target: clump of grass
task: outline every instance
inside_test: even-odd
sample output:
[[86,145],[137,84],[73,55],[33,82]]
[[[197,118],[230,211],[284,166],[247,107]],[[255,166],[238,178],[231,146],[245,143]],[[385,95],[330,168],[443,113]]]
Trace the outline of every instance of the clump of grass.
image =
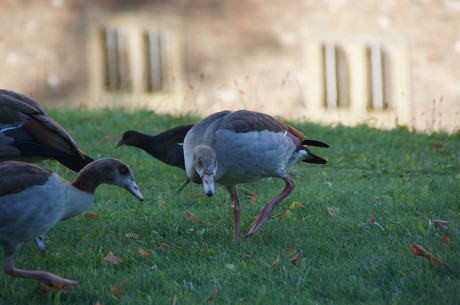
[[[274,211],[275,216],[296,203],[286,216],[269,220],[255,236],[236,244],[232,240],[232,216],[226,192],[221,188],[213,198],[201,197],[202,188],[197,185],[188,186],[178,195],[173,190],[183,182],[186,173],[153,159],[143,151],[125,147],[115,149],[115,144],[125,129],[134,129],[153,134],[174,126],[197,121],[195,117],[160,116],[147,111],[100,110],[96,111],[48,109],[49,113],[64,126],[86,153],[94,157],[117,157],[130,164],[146,200],[140,203],[121,190],[103,185],[88,212],[97,215],[89,219],[83,215],[58,224],[46,236],[47,250],[44,255],[39,254],[32,242],[24,245],[18,253],[16,262],[19,267],[47,270],[80,281],[82,285],[63,292],[53,291],[46,295],[38,293],[34,282],[0,275],[0,304],[95,304],[98,300],[104,304],[207,304],[326,304],[384,303],[411,304],[456,303],[460,294],[459,272],[460,268],[460,238],[458,205],[460,201],[460,165],[458,136],[435,133],[428,135],[413,134],[403,129],[381,131],[363,126],[330,128],[309,124],[295,124],[296,128],[331,145],[331,149],[314,151],[329,160],[328,166],[298,164],[290,171],[296,182],[296,190]],[[249,229],[260,207],[284,187],[278,179],[266,179],[244,186],[255,193],[257,200],[253,206],[248,198],[242,202],[242,231]],[[414,243],[421,245],[450,268],[441,268],[420,257],[414,256],[408,248]],[[45,162],[40,165],[59,172],[71,181],[75,175],[55,162]],[[442,219],[451,222],[447,232],[429,227],[429,219]],[[124,261],[118,265],[107,263],[104,259],[110,251]],[[291,261],[293,255],[287,248],[293,248],[300,256],[297,267]],[[184,215],[187,210],[199,219],[193,222]],[[328,207],[335,212],[334,216],[328,213]]]

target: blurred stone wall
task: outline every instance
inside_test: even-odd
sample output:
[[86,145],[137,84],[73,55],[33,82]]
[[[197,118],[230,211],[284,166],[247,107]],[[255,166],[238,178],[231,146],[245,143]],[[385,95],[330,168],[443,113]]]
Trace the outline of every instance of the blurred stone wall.
[[[380,124],[387,127],[399,123],[421,130],[433,130],[442,129],[450,132],[460,129],[460,8],[459,0],[389,0],[385,1],[335,0],[235,0],[229,1],[211,0],[99,1],[81,0],[3,0],[0,9],[0,87],[18,91],[29,95],[43,104],[64,105],[97,104],[100,100],[89,90],[91,79],[88,66],[88,22],[99,15],[138,14],[144,18],[155,18],[159,16],[170,16],[181,20],[183,34],[183,76],[185,84],[182,89],[180,105],[182,110],[205,114],[219,110],[243,108],[254,109],[296,120],[312,120],[338,124],[341,116],[326,112],[318,116],[323,110],[309,105],[313,104],[311,93],[318,79],[312,77],[308,45],[310,39],[333,36],[348,41],[363,37],[402,41],[407,46],[408,92],[400,92],[403,103],[409,101],[410,117],[403,120],[393,117],[385,119],[391,124]],[[373,118],[357,119],[357,123],[371,121]]]

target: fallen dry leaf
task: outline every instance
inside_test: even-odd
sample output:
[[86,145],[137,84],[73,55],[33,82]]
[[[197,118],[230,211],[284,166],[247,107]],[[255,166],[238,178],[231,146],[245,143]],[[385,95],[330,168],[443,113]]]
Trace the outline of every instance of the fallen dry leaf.
[[252,195],[250,200],[250,204],[253,205],[256,203],[257,199],[256,195],[254,195],[256,194]]
[[162,252],[166,252],[169,251],[169,247],[170,248],[168,244],[164,243],[160,243],[159,247]]
[[337,217],[337,213],[335,212],[334,208],[330,207],[327,207],[327,212],[329,216],[333,218]]
[[191,221],[199,221],[199,218],[192,213],[188,210],[185,211],[185,216]]
[[302,257],[301,259],[301,257],[300,253],[298,253],[294,255],[290,260],[291,263],[297,267],[300,265]]
[[244,259],[247,263],[248,262],[252,259],[252,254],[247,253],[245,254],[244,255]]
[[99,215],[96,213],[86,213],[85,212],[84,217],[89,219],[93,218],[97,218]]
[[104,259],[104,261],[105,261],[112,264],[118,265],[123,263],[123,260],[120,258],[116,256],[110,251]]
[[217,297],[219,292],[217,288],[215,286],[214,289],[212,293],[208,298],[208,302],[214,302],[215,298]]
[[172,305],[176,305],[177,301],[177,297],[175,294],[173,297],[173,301]]
[[47,283],[39,283],[39,284],[36,289],[36,292],[44,296],[48,296],[57,290],[59,290],[63,292],[63,293],[67,293],[67,291],[73,286],[68,286],[60,284],[53,282],[49,282]]
[[287,214],[287,213],[291,210],[287,209],[285,210],[279,214],[275,216],[275,218],[280,219],[286,216]]
[[281,258],[282,252],[280,252],[275,260],[272,264],[273,265],[271,265],[273,269],[277,266]]
[[424,257],[430,261],[437,266],[441,266],[449,267],[439,261],[430,253],[421,246],[415,243],[411,245],[410,249],[415,255]]
[[189,200],[190,199],[200,199],[204,197],[204,195],[202,194],[191,194],[187,196]]
[[99,300],[98,299],[94,305],[105,305]]
[[35,291],[39,294],[43,296],[47,297],[53,292],[53,288],[48,286],[49,285],[43,284],[39,284],[41,285],[37,286]]
[[441,149],[443,146],[443,144],[438,142],[435,142],[431,144],[432,147],[437,150]]
[[121,289],[109,284],[109,286],[112,296],[116,298],[120,295],[122,291]]
[[150,255],[149,252],[147,252],[144,248],[140,247],[138,248],[138,252],[139,252],[141,256],[146,257],[148,257]]
[[448,244],[450,243],[450,239],[449,236],[446,235],[441,238],[443,242],[443,243]]
[[295,254],[297,253],[297,249],[288,247],[288,248],[285,249],[285,253],[288,254]]
[[369,225],[373,225],[377,227],[381,230],[383,231],[384,230],[383,226],[379,224],[379,223],[375,221],[376,219],[375,214],[373,209],[371,213],[371,214],[367,220],[366,221],[366,222],[358,224],[359,227],[364,227]]
[[449,221],[441,220],[429,220],[430,225],[433,224],[439,229],[443,231],[447,231],[449,226]]
[[375,217],[374,210],[372,210],[371,216],[368,218],[367,223],[372,224],[376,223],[375,222]]
[[126,236],[126,237],[130,239],[137,239],[141,237],[137,234],[135,233],[128,233],[124,235]]

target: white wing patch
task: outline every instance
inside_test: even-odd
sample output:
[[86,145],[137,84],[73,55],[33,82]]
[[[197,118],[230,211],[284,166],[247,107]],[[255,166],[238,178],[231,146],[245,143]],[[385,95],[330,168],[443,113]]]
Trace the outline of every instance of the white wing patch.
[[12,125],[0,126],[0,132],[4,132],[6,131],[15,129],[19,128],[23,126],[23,122],[22,124],[16,125]]

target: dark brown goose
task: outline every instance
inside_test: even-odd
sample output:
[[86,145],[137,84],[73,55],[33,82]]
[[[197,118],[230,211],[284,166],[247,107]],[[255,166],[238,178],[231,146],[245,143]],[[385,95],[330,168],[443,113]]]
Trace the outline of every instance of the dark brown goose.
[[93,161],[93,159],[83,153],[77,146],[75,142],[67,132],[52,118],[47,114],[37,102],[26,96],[12,91],[0,89],[0,161],[11,160],[19,160],[29,162],[39,161],[45,159],[54,159],[70,169],[76,172],[80,171],[84,166]]
[[[155,158],[168,165],[174,166],[179,168],[185,170],[183,147],[183,142],[187,132],[193,127],[193,123],[189,125],[181,125],[165,131],[156,135],[149,135],[133,130],[126,131],[116,145],[118,147],[123,145],[135,147],[143,150]],[[180,191],[183,187],[189,183],[188,178],[176,191]]]

